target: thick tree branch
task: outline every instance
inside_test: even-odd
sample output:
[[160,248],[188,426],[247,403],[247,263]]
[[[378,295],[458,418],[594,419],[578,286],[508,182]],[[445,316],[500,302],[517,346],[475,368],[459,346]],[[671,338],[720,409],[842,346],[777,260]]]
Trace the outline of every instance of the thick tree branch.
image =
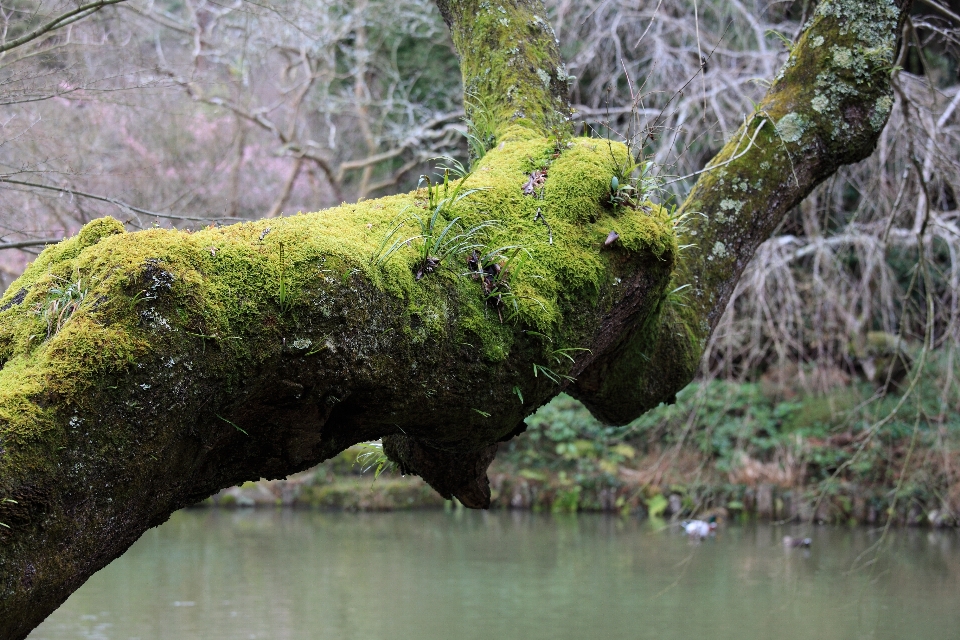
[[[761,103],[707,168],[680,209],[679,216],[686,219],[681,244],[691,245],[680,260],[672,285],[675,289],[659,320],[636,330],[620,345],[621,357],[598,361],[579,378],[573,391],[600,419],[623,424],[672,397],[695,376],[702,352],[743,271],[760,244],[767,239],[788,211],[841,166],[864,159],[872,152],[893,105],[891,82],[901,28],[911,5],[909,0],[826,0],[820,4]],[[748,153],[742,153],[745,139],[755,139]]]
[[546,12],[540,0],[516,0],[512,2],[495,3],[478,0],[438,0],[437,4],[445,21],[450,28],[461,62],[467,117],[475,122],[478,118],[477,110],[485,111],[503,126],[513,123],[526,124],[545,134],[555,127],[568,127],[571,112],[568,102],[568,76],[554,32],[546,18]]
[[[673,228],[663,211],[614,210],[608,206],[610,179],[626,148],[579,138],[557,158],[553,141],[514,126],[478,165],[457,199],[448,189],[438,216],[444,226],[459,219],[464,242],[484,246],[486,271],[468,276],[466,256],[427,244],[433,232],[417,223],[434,215],[425,190],[320,212],[188,233],[160,228],[129,234],[112,218],[91,222],[77,236],[45,250],[0,300],[0,518],[0,638],[21,638],[91,575],[177,509],[244,480],[282,476],[312,466],[357,442],[383,438],[385,450],[440,491],[476,508],[490,504],[485,471],[500,441],[515,434],[524,417],[590,360],[572,364],[564,354],[604,354],[609,340],[636,318],[649,317],[668,283],[676,248]],[[543,199],[523,194],[533,157],[550,163],[550,177]],[[518,256],[496,247],[522,245],[521,265],[497,273],[493,266]],[[610,229],[618,229],[618,246],[603,248]],[[549,218],[552,244],[535,214]],[[410,225],[393,235],[398,219]]]

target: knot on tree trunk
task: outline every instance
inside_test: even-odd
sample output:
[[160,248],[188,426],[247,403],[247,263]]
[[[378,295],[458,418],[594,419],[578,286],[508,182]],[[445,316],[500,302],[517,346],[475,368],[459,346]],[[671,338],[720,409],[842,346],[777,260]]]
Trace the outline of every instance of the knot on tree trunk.
[[491,500],[489,481],[486,472],[495,457],[498,447],[497,443],[471,451],[444,450],[405,435],[399,434],[383,438],[383,449],[386,456],[398,464],[402,473],[413,473],[420,476],[434,489],[446,499],[456,498],[466,507],[480,509],[489,508]]

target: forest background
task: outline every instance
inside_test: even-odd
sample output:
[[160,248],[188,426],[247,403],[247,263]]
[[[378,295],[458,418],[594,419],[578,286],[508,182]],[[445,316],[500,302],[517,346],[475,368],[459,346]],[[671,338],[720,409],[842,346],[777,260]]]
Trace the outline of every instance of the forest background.
[[[503,446],[490,474],[495,506],[559,510],[600,509],[664,516],[718,512],[733,516],[952,525],[960,521],[960,255],[960,2],[923,0],[906,27],[893,113],[871,158],[841,170],[809,196],[758,251],[738,286],[708,348],[699,378],[670,405],[649,413],[624,428],[604,427],[572,399],[562,395],[529,419],[527,433]],[[460,76],[450,36],[433,2],[422,0],[107,2],[22,47],[5,46],[77,5],[20,0],[0,5],[0,284],[4,290],[44,245],[72,235],[89,220],[111,214],[133,230],[156,226],[193,228],[316,210],[343,202],[411,190],[448,155],[468,163],[471,145],[483,145],[483,123],[464,121]],[[666,205],[688,193],[698,173],[760,99],[816,4],[813,0],[547,0],[546,7],[564,52],[579,133],[630,142]],[[372,448],[357,447],[294,479],[230,489],[212,500],[218,504],[291,503],[347,508],[390,508],[443,503],[418,479],[404,479],[367,468]]]

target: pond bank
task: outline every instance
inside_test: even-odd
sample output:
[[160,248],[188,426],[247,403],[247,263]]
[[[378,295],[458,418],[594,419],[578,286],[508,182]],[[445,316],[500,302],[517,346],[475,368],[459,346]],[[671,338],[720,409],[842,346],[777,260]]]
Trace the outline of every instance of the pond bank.
[[[627,516],[673,518],[716,515],[729,519],[777,522],[810,522],[840,524],[885,524],[894,488],[845,486],[833,494],[825,494],[816,486],[799,487],[779,486],[770,483],[746,484],[719,483],[686,485],[674,483],[664,486],[646,481],[652,472],[621,468],[618,482],[611,482],[609,477],[581,478],[581,484],[574,484],[569,476],[529,470],[508,470],[496,463],[491,470],[492,509],[562,512],[594,512],[617,513]],[[197,506],[236,508],[281,506],[353,511],[384,511],[459,507],[444,500],[418,477],[385,474],[375,480],[372,474],[332,476],[322,466],[284,480],[253,482],[227,489]],[[915,497],[894,506],[892,525],[955,527],[958,521],[949,511],[925,504]]]
[[[527,419],[527,432],[503,445],[489,473],[493,508],[561,512],[618,512],[624,515],[683,518],[716,513],[731,519],[794,522],[884,524],[955,527],[960,521],[960,415],[945,407],[933,369],[930,385],[918,384],[917,401],[902,402],[895,394],[870,402],[874,388],[843,378],[826,393],[810,392],[777,382],[735,383],[721,381],[693,384],[681,393],[675,405],[663,406],[622,428],[602,426],[577,402],[563,394]],[[375,479],[372,469],[363,474],[362,448],[353,448],[313,469],[282,481],[262,481],[228,489],[201,504],[229,507],[285,505],[289,506],[362,511],[443,508],[446,502],[417,477],[401,477],[388,470]]]
[[[518,473],[498,470],[496,464],[491,473],[492,509],[562,512],[604,512],[639,517],[705,517],[716,514],[729,519],[777,522],[809,522],[843,524],[883,524],[887,521],[889,492],[871,488],[847,487],[833,495],[823,495],[814,487],[799,488],[762,484],[672,485],[665,487],[643,484],[641,471],[623,469],[623,481],[611,486],[604,486],[605,478],[574,486],[568,478],[534,472]],[[372,474],[318,479],[324,470],[317,469],[283,480],[253,482],[225,490],[195,507],[245,508],[284,507],[355,511],[383,511],[450,508],[459,506],[447,502],[419,478],[384,475],[374,481]],[[956,527],[957,521],[950,512],[929,508],[913,500],[895,507],[893,525]]]

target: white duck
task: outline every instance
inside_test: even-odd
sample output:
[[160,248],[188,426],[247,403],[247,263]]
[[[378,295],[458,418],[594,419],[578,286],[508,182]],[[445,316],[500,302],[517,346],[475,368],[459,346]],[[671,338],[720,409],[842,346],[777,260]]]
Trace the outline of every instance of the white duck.
[[712,532],[716,530],[717,526],[715,518],[711,518],[709,522],[698,520],[685,521],[680,524],[688,536],[702,540],[707,538]]
[[807,548],[811,547],[812,543],[812,538],[796,538],[789,536],[784,536],[783,543],[785,547],[800,548],[800,547]]

